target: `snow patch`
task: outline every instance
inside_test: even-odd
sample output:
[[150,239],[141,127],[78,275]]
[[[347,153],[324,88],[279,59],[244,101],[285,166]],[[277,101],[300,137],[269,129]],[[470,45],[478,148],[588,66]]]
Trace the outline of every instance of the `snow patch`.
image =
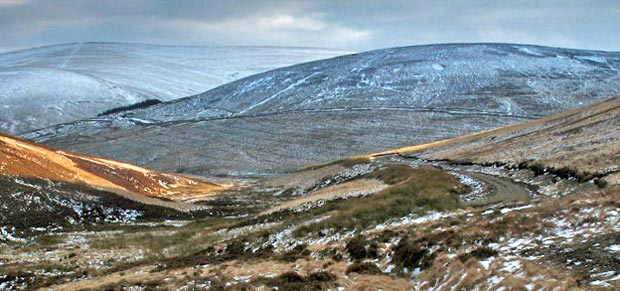
[[477,200],[483,198],[487,196],[483,184],[477,180],[469,176],[456,172],[450,172],[450,174],[458,178],[460,183],[471,188],[471,190],[468,194],[460,195],[460,199],[465,202]]
[[617,245],[610,245],[607,249],[612,252],[620,252],[620,244],[615,244]]
[[603,64],[607,64],[607,60],[605,58],[596,56],[576,56],[575,58],[579,60],[583,60],[590,61]]
[[18,178],[14,178],[13,181],[18,184],[32,188],[37,190],[41,190],[43,188],[40,186],[28,183]]
[[487,271],[495,258],[494,257],[490,257],[485,260],[480,260],[479,262],[483,267]]
[[374,228],[378,230],[384,229],[390,227],[395,227],[405,225],[415,224],[419,224],[431,221],[434,221],[457,214],[455,213],[449,213],[431,212],[430,214],[421,217],[413,215],[409,215],[401,218],[395,221],[392,221],[380,224]]
[[516,211],[531,208],[534,206],[530,204],[526,205],[509,208],[503,208],[499,211],[503,214],[513,211]]
[[3,241],[20,242],[22,243],[27,241],[26,240],[22,238],[16,237],[15,234],[16,230],[15,227],[3,226],[1,227],[0,228],[0,241],[5,240]]
[[522,46],[516,46],[516,47],[519,51],[529,55],[538,56],[544,56],[544,55],[538,52],[537,52],[530,48]]
[[509,273],[515,273],[522,268],[521,262],[517,260],[513,261],[508,261],[503,264],[502,270]]
[[442,71],[446,68],[444,66],[438,63],[434,63],[433,62],[432,67],[435,71]]

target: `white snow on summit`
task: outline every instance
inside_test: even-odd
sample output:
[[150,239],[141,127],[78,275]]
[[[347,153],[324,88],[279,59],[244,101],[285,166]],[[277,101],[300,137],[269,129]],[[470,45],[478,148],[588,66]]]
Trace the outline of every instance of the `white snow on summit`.
[[310,48],[263,47],[188,47],[109,43],[73,43],[37,48],[0,54],[0,132],[15,134],[52,125],[91,117],[108,109],[136,103],[148,99],[167,101],[200,93],[240,78],[277,68],[313,60],[328,58],[347,53],[342,51]]

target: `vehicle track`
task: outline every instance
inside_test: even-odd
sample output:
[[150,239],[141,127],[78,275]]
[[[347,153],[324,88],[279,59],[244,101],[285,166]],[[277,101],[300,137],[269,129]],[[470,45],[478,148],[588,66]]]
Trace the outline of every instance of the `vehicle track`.
[[532,193],[528,188],[526,184],[520,183],[507,178],[500,177],[474,172],[458,172],[464,175],[469,176],[486,185],[490,194],[480,199],[464,203],[467,205],[480,205],[502,203],[510,203],[527,201],[532,198]]
[[60,64],[59,69],[64,69],[65,67],[68,63],[78,51],[82,48],[83,44],[82,42],[78,43],[77,43],[75,47],[71,52],[64,60],[62,64]]

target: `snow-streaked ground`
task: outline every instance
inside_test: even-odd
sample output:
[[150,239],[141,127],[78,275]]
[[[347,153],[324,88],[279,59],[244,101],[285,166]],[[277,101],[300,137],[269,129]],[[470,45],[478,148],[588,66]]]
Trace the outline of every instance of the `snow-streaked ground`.
[[18,133],[70,121],[91,117],[108,109],[153,98],[165,101],[201,93],[218,86],[247,76],[277,68],[313,60],[328,58],[348,53],[343,51],[308,48],[266,47],[189,47],[110,43],[72,43],[31,49],[0,54],[0,132]]
[[[283,68],[238,80],[197,95],[139,110],[51,127],[21,135],[25,138],[66,149],[125,161],[159,170],[172,171],[185,171],[197,174],[252,174],[288,169],[357,154],[365,154],[453,137],[553,114],[620,94],[620,53],[590,51],[506,44],[455,44],[395,48],[350,55]],[[593,62],[592,57],[605,62]]]

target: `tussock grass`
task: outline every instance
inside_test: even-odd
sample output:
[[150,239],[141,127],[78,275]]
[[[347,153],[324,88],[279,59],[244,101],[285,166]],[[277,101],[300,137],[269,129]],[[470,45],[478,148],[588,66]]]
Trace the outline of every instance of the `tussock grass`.
[[35,243],[34,245],[41,248],[44,248],[56,246],[61,243],[66,239],[65,236],[59,235],[49,235],[45,235],[37,236],[35,239]]
[[144,250],[146,259],[155,259],[165,257],[172,257],[196,252],[205,248],[205,244],[210,243],[222,237],[213,234],[218,230],[229,226],[237,221],[236,219],[214,218],[191,222],[183,227],[163,226],[155,226],[145,230],[145,226],[134,226],[130,225],[122,226],[118,226],[117,230],[122,230],[124,233],[106,236],[97,237],[90,242],[90,247],[98,249],[120,249],[135,248]]
[[370,163],[370,160],[368,158],[364,157],[350,157],[352,158],[348,158],[340,160],[334,163],[345,167],[352,167],[357,165],[366,164]]
[[368,275],[382,274],[381,270],[375,265],[373,263],[367,262],[354,262],[354,263],[348,266],[346,270],[345,274],[355,273],[360,274],[370,274]]
[[288,262],[294,262],[299,259],[302,258],[306,258],[311,255],[311,252],[307,249],[307,245],[304,244],[298,245],[289,251],[274,257],[276,259]]
[[270,280],[268,280],[267,285],[277,289],[278,290],[326,290],[335,287],[337,278],[335,275],[324,271],[312,273],[304,277],[295,272],[291,271],[282,274]]
[[476,258],[478,260],[483,260],[493,256],[497,256],[498,252],[488,247],[484,246],[482,246],[470,252],[459,255],[458,258],[462,263],[465,263],[472,258]]
[[443,211],[456,209],[459,205],[458,197],[452,192],[459,187],[460,183],[458,179],[442,170],[431,167],[423,167],[416,169],[411,169],[409,177],[403,181],[403,173],[410,171],[408,170],[393,168],[389,170],[384,170],[376,176],[386,177],[392,181],[401,180],[401,182],[377,194],[361,198],[336,201],[331,205],[332,215],[328,219],[299,228],[293,233],[298,237],[325,229],[346,230],[363,229],[375,224],[381,223],[393,218],[399,218],[413,213],[424,214],[429,210]]
[[377,258],[378,247],[376,242],[372,242],[367,240],[364,236],[358,235],[352,239],[348,242],[345,249],[349,253],[350,257],[356,260],[361,260],[367,258]]
[[393,164],[395,165],[390,165],[386,167],[373,172],[367,175],[367,178],[372,179],[377,179],[382,181],[389,185],[393,185],[406,180],[415,172],[414,169],[407,165],[399,164]]
[[429,250],[420,246],[416,241],[410,240],[406,238],[401,240],[393,249],[394,253],[392,257],[392,263],[401,268],[411,268],[409,269],[418,268],[425,269],[429,267],[432,263],[435,257]]

